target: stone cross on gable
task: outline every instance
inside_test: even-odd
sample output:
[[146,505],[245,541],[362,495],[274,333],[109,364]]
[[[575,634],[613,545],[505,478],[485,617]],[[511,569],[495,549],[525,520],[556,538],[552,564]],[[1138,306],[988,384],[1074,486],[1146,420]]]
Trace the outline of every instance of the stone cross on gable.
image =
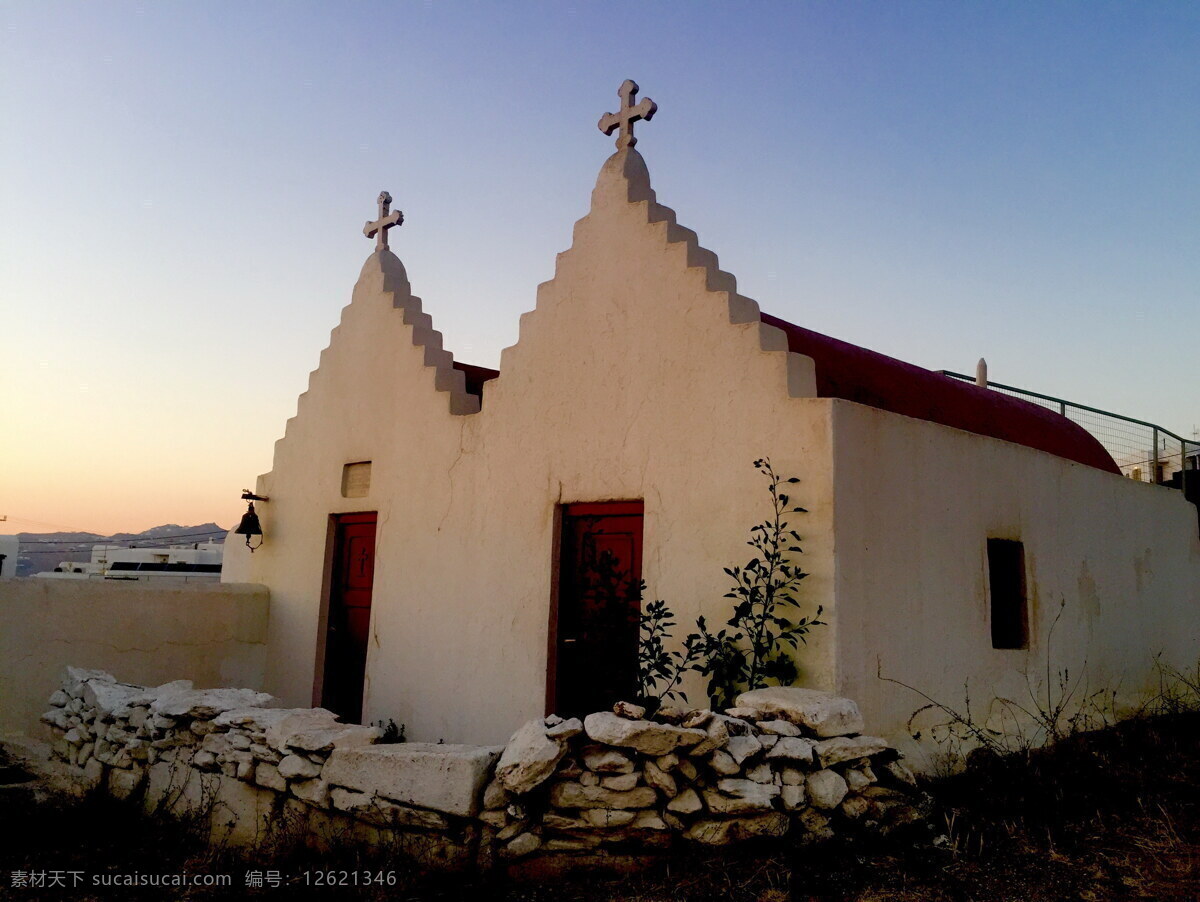
[[634,134],[634,122],[640,119],[650,121],[657,109],[657,105],[648,98],[644,98],[635,105],[633,99],[640,88],[635,81],[626,79],[617,92],[622,101],[619,111],[615,113],[606,113],[599,121],[598,126],[604,134],[611,135],[614,130],[620,129],[616,144],[617,149],[632,148],[637,143]]
[[376,237],[376,251],[388,249],[388,242],[387,231],[395,226],[401,225],[404,220],[402,212],[398,210],[389,212],[393,198],[388,191],[382,191],[378,198],[379,217],[376,221],[365,223],[363,231],[367,238]]

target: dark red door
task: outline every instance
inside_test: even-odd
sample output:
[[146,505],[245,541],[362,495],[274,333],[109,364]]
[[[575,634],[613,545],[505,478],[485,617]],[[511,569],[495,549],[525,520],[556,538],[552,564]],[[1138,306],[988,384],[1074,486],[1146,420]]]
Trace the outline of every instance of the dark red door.
[[361,722],[366,658],[368,648],[377,514],[370,512],[334,516],[334,540],[321,705],[337,714],[347,723]]
[[557,609],[553,614],[548,700],[552,711],[565,715],[585,714],[609,708],[615,701],[632,698],[636,690],[636,656],[642,588],[641,582],[643,502],[607,502],[566,505],[563,510]]

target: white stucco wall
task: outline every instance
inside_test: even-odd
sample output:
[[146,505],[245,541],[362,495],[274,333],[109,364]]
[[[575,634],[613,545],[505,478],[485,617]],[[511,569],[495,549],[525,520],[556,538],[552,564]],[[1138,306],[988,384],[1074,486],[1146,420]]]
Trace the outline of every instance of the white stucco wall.
[[0,586],[0,731],[41,735],[39,718],[67,665],[105,670],[124,679],[152,686],[178,679],[190,679],[199,687],[260,687],[264,680],[269,594],[263,586],[216,584],[166,586],[133,582],[26,579],[5,580]]
[[[486,384],[482,411],[466,393],[398,259],[388,251],[372,254],[276,452],[273,469],[257,482],[265,541],[252,556],[234,536],[227,545],[223,579],[267,584],[273,593],[266,689],[299,706],[317,701],[330,514],[376,510],[379,516],[364,720],[395,718],[417,740],[497,744],[544,707],[556,508],[567,502],[645,499],[643,574],[650,598],[665,598],[677,614],[679,638],[701,613],[721,622],[730,610],[723,566],[745,562],[747,529],[767,515],[767,497],[752,460],[769,455],[780,474],[801,477],[794,499],[810,511],[793,523],[804,536],[807,610],[824,603],[827,621],[801,655],[803,684],[842,691],[860,700],[872,731],[898,739],[919,698],[875,678],[876,670],[955,702],[967,677],[982,695],[1013,691],[1021,670],[1044,664],[1045,633],[1062,597],[1068,606],[1055,636],[1054,661],[1075,668],[1087,659],[1089,679],[1141,686],[1159,649],[1182,663],[1195,658],[1194,611],[1199,568],[1194,509],[1169,490],[1140,485],[1037,451],[842,401],[816,398],[811,359],[787,352],[783,334],[759,323],[757,307],[654,199],[640,155],[623,151],[607,161],[569,251],[559,255],[554,279],[538,287],[536,310],[522,317],[519,342],[503,353],[500,377]],[[1030,572],[1034,643],[1026,653],[990,649],[984,551],[988,536],[1023,540]],[[371,491],[361,499],[341,497],[342,466],[371,460]],[[696,704],[705,700],[698,677],[685,686]]]
[[[796,523],[806,536],[807,590],[813,599],[831,593],[829,403],[815,398],[811,359],[788,353],[783,334],[758,322],[757,310],[666,208],[653,203],[643,162],[634,152],[612,157],[599,178],[590,215],[576,225],[573,248],[559,257],[555,279],[539,287],[537,310],[522,317],[519,343],[503,353],[500,378],[486,384],[481,413],[452,415],[453,392],[434,391],[439,368],[430,366],[401,310],[414,308],[399,261],[388,252],[372,256],[276,455],[273,471],[257,483],[270,502],[258,505],[267,539],[253,556],[232,541],[227,546],[224,578],[268,583],[273,591],[269,689],[298,705],[313,701],[329,513],[365,510],[380,512],[365,720],[395,717],[416,740],[503,742],[519,722],[543,713],[556,506],[579,501],[645,499],[643,575],[651,597],[667,599],[684,627],[700,613],[728,617],[726,566],[745,561],[747,530],[769,512],[765,481],[751,462],[769,454],[780,472],[804,476],[796,499],[811,511]],[[339,497],[342,466],[372,460],[371,494],[358,500]],[[819,684],[830,668],[820,663],[831,629],[809,653],[811,679]],[[704,700],[700,680],[688,686],[697,702]]]
[[[1136,482],[1034,450],[838,400],[834,403],[836,588],[838,689],[857,699],[872,731],[901,740],[909,716],[925,702],[915,693],[877,678],[877,670],[962,711],[967,680],[975,716],[1000,715],[993,698],[1008,698],[1030,707],[1032,694],[1043,703],[1062,697],[1058,680],[1063,675],[1079,703],[1102,689],[1116,689],[1119,707],[1141,704],[1158,689],[1155,655],[1176,667],[1194,667],[1200,656],[1200,550],[1195,509],[1177,490]],[[1031,643],[1026,651],[992,649],[986,539],[1014,539],[1024,542]],[[919,721],[928,737],[931,718]]]

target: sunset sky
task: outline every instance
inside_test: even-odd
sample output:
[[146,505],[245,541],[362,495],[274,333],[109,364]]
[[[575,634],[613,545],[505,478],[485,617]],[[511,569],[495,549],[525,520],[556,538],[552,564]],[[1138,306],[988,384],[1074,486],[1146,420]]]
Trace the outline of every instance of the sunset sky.
[[984,355],[995,379],[1158,423],[1189,438],[1200,424],[1200,3],[469,2],[0,2],[0,6],[0,398],[0,531],[136,531],[164,523],[233,525],[244,508],[237,497],[264,470],[372,245],[360,232],[385,187],[407,218],[391,242],[456,358],[494,367],[586,207],[596,173],[613,146],[595,127],[629,77],[660,109],[637,133],[657,191],[766,312],[925,367],[970,372]]

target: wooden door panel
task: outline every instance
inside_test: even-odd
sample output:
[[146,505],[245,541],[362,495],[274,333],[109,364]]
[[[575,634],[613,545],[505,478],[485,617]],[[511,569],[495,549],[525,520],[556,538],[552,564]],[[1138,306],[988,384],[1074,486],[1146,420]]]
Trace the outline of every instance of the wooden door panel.
[[586,714],[609,707],[615,701],[632,697],[635,690],[637,634],[641,599],[642,511],[641,502],[617,502],[609,504],[568,505],[564,509],[560,558],[558,600],[549,694],[552,708],[562,714]]
[[321,704],[338,715],[348,724],[361,721],[366,660],[369,642],[373,575],[375,556],[376,515],[372,512],[334,516],[334,545],[328,610],[322,697]]

